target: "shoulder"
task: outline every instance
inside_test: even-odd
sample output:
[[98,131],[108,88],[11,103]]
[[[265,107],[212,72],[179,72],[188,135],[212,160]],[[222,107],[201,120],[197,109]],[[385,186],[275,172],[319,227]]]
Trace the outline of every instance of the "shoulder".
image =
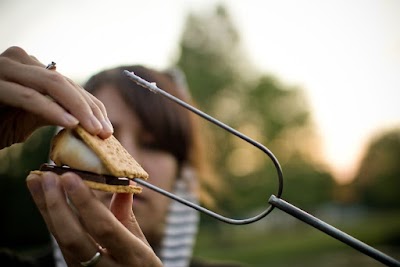
[[235,262],[219,261],[208,261],[201,259],[195,258],[194,260],[193,258],[190,264],[190,267],[246,267],[243,264]]

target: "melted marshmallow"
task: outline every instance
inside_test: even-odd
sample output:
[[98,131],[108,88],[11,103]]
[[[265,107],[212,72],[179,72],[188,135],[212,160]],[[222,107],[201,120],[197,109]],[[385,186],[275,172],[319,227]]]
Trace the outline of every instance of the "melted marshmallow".
[[57,143],[55,148],[53,150],[53,156],[52,160],[58,165],[67,165],[72,168],[80,170],[87,171],[99,174],[110,174],[102,162],[99,158],[82,140],[78,138],[68,129],[67,133],[62,136]]

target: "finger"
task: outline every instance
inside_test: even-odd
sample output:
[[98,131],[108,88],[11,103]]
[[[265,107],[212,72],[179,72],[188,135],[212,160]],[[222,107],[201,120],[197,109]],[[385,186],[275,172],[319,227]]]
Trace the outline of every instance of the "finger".
[[147,241],[140,227],[132,210],[133,199],[133,195],[128,193],[115,193],[112,198],[110,206],[110,210],[114,215],[129,231],[142,240],[147,243]]
[[96,135],[102,131],[102,125],[93,113],[93,112],[89,104],[78,88],[73,86],[64,76],[55,71],[50,71],[41,67],[25,65],[17,62],[11,62],[12,66],[3,70],[2,73],[5,79],[11,82],[17,83],[46,95],[50,96],[54,100],[67,111],[77,118],[82,126],[90,133]]
[[106,207],[97,199],[86,185],[82,181],[78,176],[72,173],[67,173],[61,176],[61,182],[66,190],[68,195],[68,196],[81,216],[81,220],[92,237],[103,247],[107,248],[107,250],[114,258],[123,260],[127,259],[128,255],[134,259],[138,260],[149,254],[151,250],[145,243],[137,237],[131,234],[128,229],[124,227]]
[[[29,190],[37,207],[43,218],[49,230],[55,238],[57,240],[59,240],[57,233],[54,228],[48,213],[47,206],[42,185],[42,176],[40,176],[36,174],[30,174],[27,178],[26,182]],[[69,262],[74,258],[71,252],[65,251],[65,249],[61,248],[59,248],[63,251],[63,255],[66,261]]]
[[51,99],[41,94],[36,91],[18,84],[4,81],[0,81],[0,98],[3,104],[23,109],[36,115],[41,118],[45,122],[42,124],[50,124],[57,125],[69,128],[75,127],[79,122],[76,118]]
[[43,189],[42,187],[41,176],[40,176],[36,174],[29,174],[29,175],[26,180],[27,186],[37,207],[43,218],[50,232],[52,232],[55,237],[56,235],[50,219],[48,215],[46,202],[45,199]]
[[103,103],[90,93],[86,91],[83,88],[84,92],[84,96],[88,98],[88,102],[90,98],[90,103],[93,103],[94,107],[91,109],[95,108],[101,112],[103,119],[100,121],[104,129],[100,132],[99,136],[104,139],[105,139],[109,137],[113,134],[114,130],[112,125],[108,117],[107,112]]
[[25,50],[21,48],[16,46],[12,46],[6,50],[0,55],[2,58],[6,58],[25,64],[38,66],[40,67],[45,66],[34,57],[29,55],[28,54]]
[[67,78],[66,78],[69,83],[76,88],[78,88],[78,90],[82,95],[88,104],[92,111],[95,117],[98,119],[102,126],[102,130],[98,135],[102,138],[106,138],[112,135],[113,131],[113,128],[110,121],[109,121],[106,110],[103,103],[80,86],[71,80]]
[[89,260],[98,250],[97,246],[88,235],[71,209],[67,201],[62,187],[59,181],[59,176],[50,172],[45,172],[42,176],[42,189],[44,193],[44,198],[46,203],[47,213],[58,243],[61,249],[71,255],[74,255],[74,259],[79,262]]
[[108,118],[107,112],[105,107],[103,103],[89,92],[82,88],[82,89],[85,93],[85,94],[94,104],[95,105],[100,109],[100,111],[104,117],[105,118],[109,121]]

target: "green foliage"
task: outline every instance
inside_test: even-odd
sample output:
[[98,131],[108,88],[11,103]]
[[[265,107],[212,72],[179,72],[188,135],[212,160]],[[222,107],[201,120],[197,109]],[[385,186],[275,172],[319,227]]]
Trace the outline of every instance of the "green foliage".
[[286,171],[285,175],[287,178],[285,181],[285,192],[283,198],[301,208],[314,209],[320,205],[331,201],[332,197],[333,189],[335,186],[334,180],[332,179],[331,174],[325,171],[314,168],[311,166],[301,158],[294,157],[291,161],[284,165]]
[[183,34],[181,45],[181,56],[177,63],[184,71],[189,82],[195,99],[204,108],[209,108],[211,103],[209,98],[225,87],[231,85],[235,78],[235,74],[231,66],[231,52],[237,49],[238,41],[238,36],[232,25],[228,16],[222,7],[219,7],[216,14],[209,17],[204,17],[192,15],[188,17],[186,29]]
[[358,193],[361,203],[371,207],[386,209],[393,209],[400,210],[400,200],[399,196],[400,182],[400,166],[399,162],[400,156],[400,128],[396,128],[382,133],[373,140],[372,140],[362,161],[359,169],[356,175],[354,185]]

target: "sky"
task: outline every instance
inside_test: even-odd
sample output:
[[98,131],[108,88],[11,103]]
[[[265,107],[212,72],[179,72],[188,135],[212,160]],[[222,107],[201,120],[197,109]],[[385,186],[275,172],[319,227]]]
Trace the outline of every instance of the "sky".
[[398,103],[400,92],[400,1],[392,0],[330,0],[324,1],[308,0],[258,1],[254,0],[244,1],[158,0],[138,1],[132,0],[96,1],[2,0],[0,4],[0,52],[13,45],[20,46],[44,63],[56,61],[58,71],[75,80],[82,81],[95,72],[113,66],[136,63],[162,68],[167,66],[179,55],[178,44],[188,12],[206,12],[211,10],[220,2],[226,6],[241,37],[243,49],[253,64],[261,71],[274,75],[287,84],[303,88],[306,92],[323,145],[325,158],[336,175],[344,182],[353,174],[368,140],[381,130],[400,126],[400,108]]

